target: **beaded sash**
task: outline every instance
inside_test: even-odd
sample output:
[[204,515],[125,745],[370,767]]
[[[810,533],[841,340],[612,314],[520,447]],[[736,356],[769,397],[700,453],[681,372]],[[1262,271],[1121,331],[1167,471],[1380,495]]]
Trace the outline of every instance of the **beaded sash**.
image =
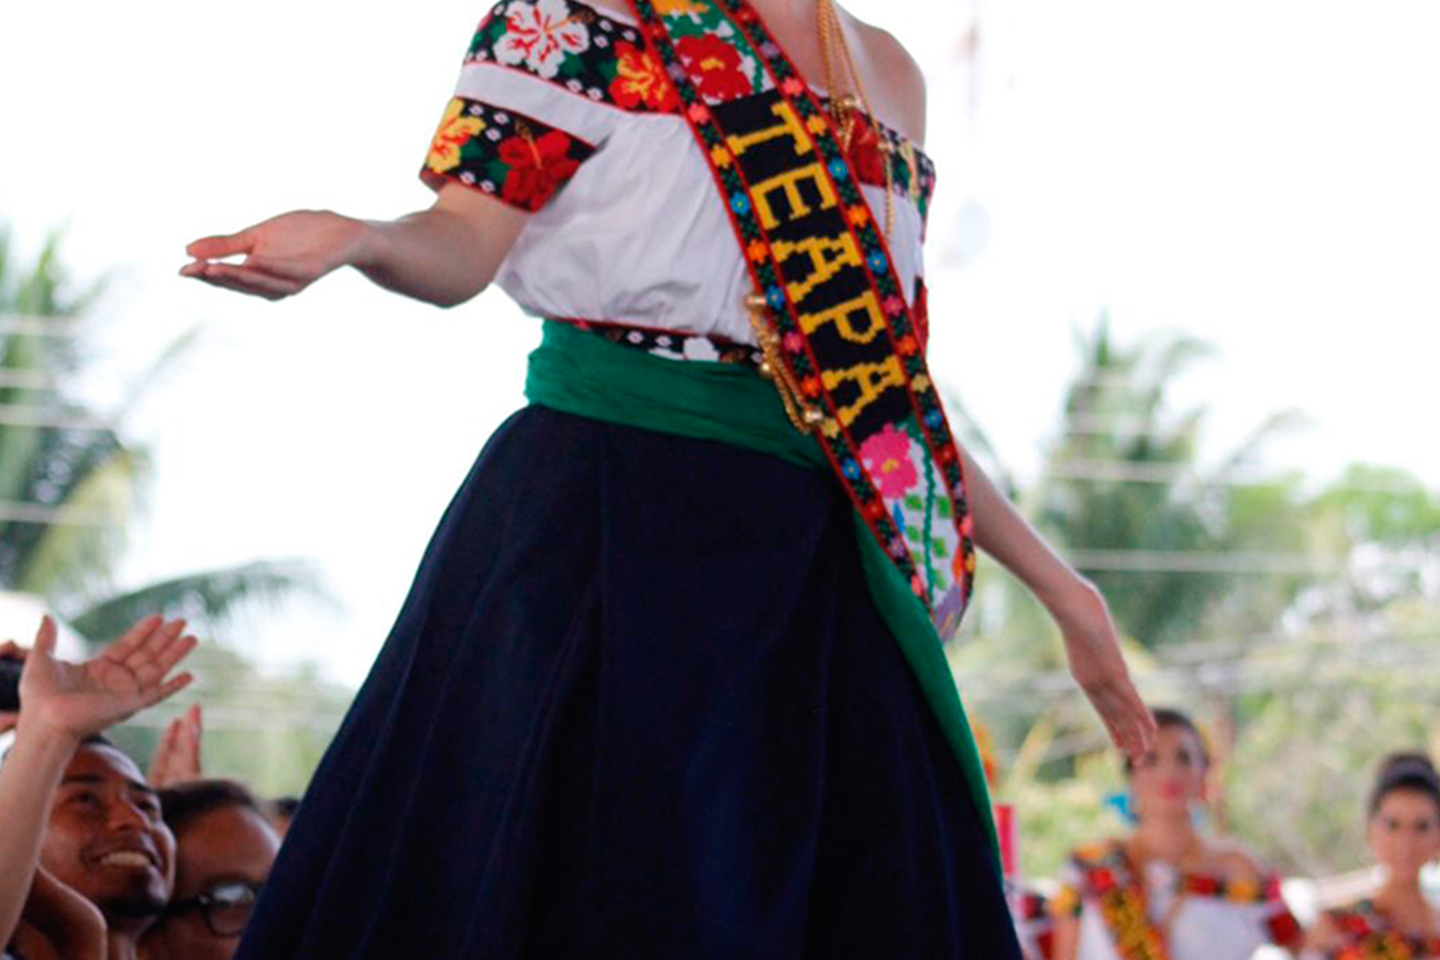
[[[796,429],[814,434],[869,530],[924,604],[942,641],[954,636],[971,592],[976,558],[961,459],[924,359],[924,345],[883,237],[831,119],[753,9],[743,0],[631,0],[650,46],[674,83],[686,118],[710,165],[756,291],[747,303],[764,358],[760,371],[774,380]],[[690,56],[686,40],[700,33],[721,37],[744,62],[757,63],[762,74],[754,84],[714,84],[706,71],[727,58]]]

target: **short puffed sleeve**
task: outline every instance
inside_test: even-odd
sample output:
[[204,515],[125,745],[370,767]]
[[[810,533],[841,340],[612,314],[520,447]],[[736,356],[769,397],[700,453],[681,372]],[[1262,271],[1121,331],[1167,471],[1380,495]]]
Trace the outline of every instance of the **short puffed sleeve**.
[[522,210],[538,211],[567,184],[602,147],[626,112],[669,112],[679,101],[662,68],[647,51],[637,28],[571,0],[502,0],[481,20],[468,51],[457,85],[433,141],[420,177],[434,190],[451,181],[482,191]]

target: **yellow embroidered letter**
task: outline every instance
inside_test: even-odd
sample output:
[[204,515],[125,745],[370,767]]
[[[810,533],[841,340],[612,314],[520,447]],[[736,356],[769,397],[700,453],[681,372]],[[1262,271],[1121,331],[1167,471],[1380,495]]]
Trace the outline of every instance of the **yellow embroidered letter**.
[[808,215],[812,212],[799,189],[801,182],[812,181],[820,196],[822,210],[836,206],[837,199],[834,189],[822,165],[817,162],[775,176],[753,185],[751,191],[764,226],[768,230],[777,228],[781,223],[772,208],[769,195],[777,191],[782,191],[787,199],[789,210],[788,220],[795,220]]
[[[884,319],[873,291],[867,291],[860,296],[831,308],[814,313],[800,313],[798,319],[804,332],[809,335],[824,324],[834,323],[840,336],[849,342],[868,345],[885,327]],[[861,326],[856,325],[856,318],[863,322]]]
[[843,370],[826,370],[822,372],[822,380],[826,389],[833,394],[837,387],[852,381],[859,390],[859,397],[854,403],[837,408],[838,417],[845,426],[850,426],[863,410],[889,389],[903,387],[905,380],[898,356],[893,355],[878,363],[865,363]]
[[[827,281],[847,266],[861,267],[860,251],[853,237],[848,233],[833,238],[808,238],[800,242],[776,241],[773,246],[777,263],[784,265],[793,254],[800,253],[810,257],[810,273],[786,284],[791,302],[799,305],[814,288]],[[788,277],[792,271],[784,268],[783,273]]]
[[737,156],[742,155],[751,147],[760,143],[787,136],[793,141],[796,155],[801,156],[814,151],[813,144],[809,136],[789,103],[782,101],[773,105],[772,112],[781,122],[775,126],[766,128],[746,134],[727,136],[727,141],[732,152]]

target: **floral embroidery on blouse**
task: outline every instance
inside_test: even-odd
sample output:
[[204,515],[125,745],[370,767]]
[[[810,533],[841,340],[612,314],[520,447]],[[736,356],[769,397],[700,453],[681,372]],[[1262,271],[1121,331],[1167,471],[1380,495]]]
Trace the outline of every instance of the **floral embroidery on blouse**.
[[608,87],[608,91],[616,104],[628,110],[643,108],[651,111],[668,113],[678,110],[680,102],[675,88],[661,65],[647,50],[623,40],[616,44],[616,75]]
[[[637,113],[677,114],[682,106],[672,81],[637,29],[576,0],[504,0],[492,8],[477,28],[466,56],[466,64],[490,63],[523,71],[553,84],[565,93]],[[708,102],[724,102],[764,91],[768,80],[757,53],[713,5],[702,0],[665,0],[660,12],[674,11],[691,17],[690,32],[676,46],[684,69]],[[885,163],[889,162],[892,189],[911,200],[925,218],[934,184],[934,167],[930,159],[896,131],[861,119],[852,140],[851,157],[861,181],[874,187],[886,184]]]
[[1327,916],[1341,934],[1342,944],[1325,955],[1330,960],[1429,960],[1440,957],[1440,938],[1424,938],[1409,936],[1394,927],[1372,901],[1364,900],[1349,908],[1327,911]]
[[504,7],[505,31],[493,47],[496,60],[505,65],[524,65],[543,78],[554,78],[562,65],[590,48],[590,34],[585,22],[587,17],[573,9],[563,0],[513,0]]
[[452,98],[442,119],[440,127],[435,136],[426,163],[427,169],[436,173],[444,173],[460,165],[463,149],[475,135],[484,130],[486,124],[478,116],[467,114],[465,101],[460,98]]
[[450,102],[421,176],[434,188],[451,178],[496,196],[515,207],[538,212],[573,175],[596,148],[584,141],[514,111],[500,110],[479,102],[458,97]]

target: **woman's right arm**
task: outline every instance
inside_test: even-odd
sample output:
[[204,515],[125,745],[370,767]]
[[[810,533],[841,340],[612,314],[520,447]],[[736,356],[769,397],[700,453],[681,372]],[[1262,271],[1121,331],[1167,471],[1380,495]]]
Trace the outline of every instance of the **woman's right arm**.
[[[449,307],[469,300],[487,287],[532,214],[502,203],[474,189],[454,183],[443,186],[433,207],[389,221],[365,221],[326,211],[292,211],[232,234],[208,237],[191,243],[185,250],[194,260],[181,269],[180,274],[228,289],[275,300],[294,295],[334,270],[351,265],[382,287],[422,301]],[[245,257],[241,263],[217,262],[236,255]]]

